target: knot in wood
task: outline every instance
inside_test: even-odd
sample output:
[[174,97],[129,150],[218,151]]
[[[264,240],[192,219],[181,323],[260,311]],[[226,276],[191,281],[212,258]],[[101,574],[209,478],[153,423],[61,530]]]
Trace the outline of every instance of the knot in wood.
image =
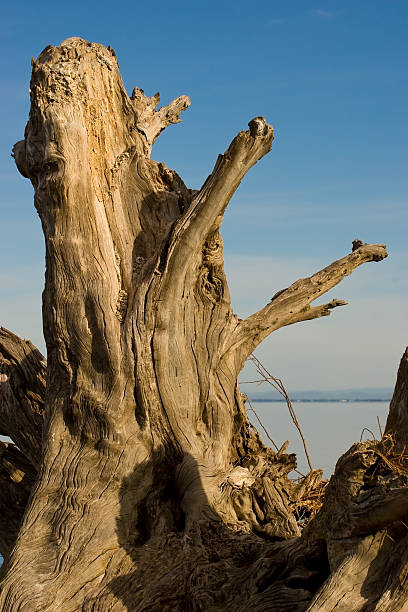
[[218,230],[212,234],[208,236],[203,249],[203,263],[208,264],[219,265],[223,265],[223,245],[221,236]]
[[223,296],[224,292],[224,286],[222,278],[220,274],[220,267],[211,265],[207,266],[204,265],[200,271],[197,283],[197,291],[199,295],[204,302],[208,300],[213,303],[217,303]]

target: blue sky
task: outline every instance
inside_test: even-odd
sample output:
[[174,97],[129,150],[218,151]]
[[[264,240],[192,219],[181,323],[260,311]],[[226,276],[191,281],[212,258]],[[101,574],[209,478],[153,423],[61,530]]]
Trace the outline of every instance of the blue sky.
[[17,173],[9,153],[14,143],[22,138],[29,107],[30,60],[46,46],[76,35],[114,47],[128,92],[137,84],[150,94],[160,91],[164,105],[183,92],[191,96],[192,105],[183,115],[183,124],[169,128],[154,146],[152,157],[177,170],[189,187],[198,188],[211,170],[217,156],[252,117],[263,114],[276,129],[273,150],[248,175],[230,204],[223,227],[226,264],[234,306],[241,317],[264,305],[277,290],[347,254],[355,236],[367,242],[386,242],[390,257],[385,262],[363,266],[329,295],[347,300],[350,304],[327,318],[283,329],[271,336],[257,352],[268,368],[292,389],[371,387],[393,387],[399,359],[407,342],[408,255],[407,236],[407,30],[408,4],[404,1],[245,1],[158,2],[133,2],[9,3],[2,13],[0,44],[2,54],[0,168],[0,323],[44,348],[41,331],[41,296],[44,268],[43,240],[39,221],[33,208],[31,184]]

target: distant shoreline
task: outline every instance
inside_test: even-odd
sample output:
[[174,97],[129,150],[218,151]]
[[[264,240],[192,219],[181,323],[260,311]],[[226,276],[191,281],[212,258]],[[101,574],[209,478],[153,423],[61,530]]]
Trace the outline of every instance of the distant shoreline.
[[[344,399],[322,398],[298,398],[294,399],[290,399],[292,403],[300,403],[298,402],[307,403],[361,403],[384,402],[389,403],[391,400],[391,398],[366,398]],[[286,403],[285,398],[249,398],[251,402],[258,403]]]

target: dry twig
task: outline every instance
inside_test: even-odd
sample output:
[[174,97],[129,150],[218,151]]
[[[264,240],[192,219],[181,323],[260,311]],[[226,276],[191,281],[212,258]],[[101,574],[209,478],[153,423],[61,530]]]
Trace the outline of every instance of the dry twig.
[[310,470],[311,472],[313,469],[307,447],[305,438],[302,431],[294,410],[291,401],[281,380],[271,375],[268,371],[253,353],[249,358],[255,365],[257,371],[263,379],[260,381],[250,381],[253,382],[267,382],[285,398],[292,420],[299,432],[302,442]]

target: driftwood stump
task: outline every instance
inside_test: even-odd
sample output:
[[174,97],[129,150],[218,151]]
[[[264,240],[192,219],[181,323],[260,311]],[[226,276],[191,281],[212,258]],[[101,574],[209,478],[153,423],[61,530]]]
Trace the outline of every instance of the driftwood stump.
[[158,110],[159,94],[149,98],[137,87],[129,98],[122,83],[114,50],[73,37],[57,47],[47,47],[33,63],[30,116],[23,141],[15,144],[14,155],[19,171],[32,182],[46,242],[46,283],[43,298],[43,317],[48,363],[33,346],[3,329],[0,334],[0,430],[17,444],[2,446],[0,460],[1,551],[6,558],[1,585],[0,607],[3,612],[129,610],[207,611],[402,610],[405,602],[407,479],[403,449],[408,432],[406,354],[403,361],[389,420],[389,436],[377,443],[358,443],[339,461],[321,510],[302,532],[294,509],[307,483],[318,482],[322,472],[313,472],[299,485],[287,477],[296,465],[296,456],[268,449],[248,420],[237,378],[248,356],[265,337],[282,326],[327,315],[344,301],[336,300],[315,307],[311,304],[361,264],[386,258],[385,245],[358,244],[350,254],[276,294],[263,309],[242,321],[233,312],[224,271],[220,227],[226,206],[247,171],[272,148],[273,130],[261,116],[249,121],[249,129],[237,135],[199,191],[190,191],[176,173],[149,158],[152,145],[162,130],[177,121],[190,100],[184,95]]

